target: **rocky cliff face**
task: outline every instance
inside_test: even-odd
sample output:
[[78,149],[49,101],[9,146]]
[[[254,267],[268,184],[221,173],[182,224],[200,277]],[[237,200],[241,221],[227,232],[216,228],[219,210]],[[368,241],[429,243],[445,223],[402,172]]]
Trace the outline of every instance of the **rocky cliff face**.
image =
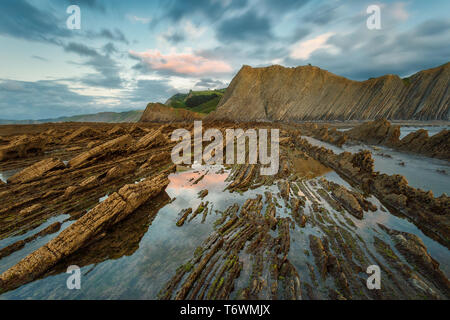
[[140,120],[140,122],[175,122],[190,121],[202,119],[204,115],[184,109],[179,108],[175,108],[169,107],[163,104],[157,103],[149,103]]
[[420,72],[406,79],[402,79],[395,75],[387,75],[382,77],[361,82],[349,80],[313,66],[305,66],[294,68],[286,68],[278,65],[264,68],[254,68],[245,65],[234,78],[215,112],[208,116],[208,119],[215,120],[278,121],[327,120],[363,120],[383,118],[397,120],[403,119],[428,120],[449,120],[449,98],[450,62],[442,66]]

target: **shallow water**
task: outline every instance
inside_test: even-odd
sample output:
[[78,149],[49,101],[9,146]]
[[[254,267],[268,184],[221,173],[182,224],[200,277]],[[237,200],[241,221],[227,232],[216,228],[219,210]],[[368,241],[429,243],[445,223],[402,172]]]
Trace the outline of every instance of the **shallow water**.
[[[112,246],[126,247],[130,245],[127,241],[131,241],[126,235],[120,233],[122,228],[132,225],[138,234],[130,239],[138,239],[138,246],[112,258],[95,260],[82,264],[82,290],[68,290],[65,284],[69,275],[60,270],[58,274],[41,279],[0,296],[0,299],[157,299],[158,293],[176,272],[177,268],[189,261],[194,252],[211,233],[214,229],[213,223],[218,219],[220,211],[235,203],[241,205],[248,199],[270,190],[280,206],[277,210],[279,216],[288,216],[284,201],[277,195],[279,190],[275,184],[269,187],[264,186],[244,193],[231,193],[225,189],[229,171],[219,171],[219,166],[200,167],[171,175],[169,185],[166,191],[172,201],[161,208],[153,220],[147,221],[145,212],[137,221],[123,222],[117,226],[119,242],[106,243],[108,251]],[[450,256],[447,249],[425,235],[413,224],[406,219],[397,217],[378,209],[378,211],[365,213],[363,220],[358,220],[346,212],[345,214],[356,226],[356,233],[364,240],[372,254],[380,258],[373,247],[373,235],[377,236],[393,246],[391,239],[379,228],[378,222],[396,230],[409,232],[417,235],[422,239],[431,255],[440,263],[442,269],[448,276],[450,272]],[[311,254],[305,254],[309,249],[309,235],[323,236],[322,231],[316,227],[307,226],[301,230],[296,224],[295,230],[291,231],[291,247],[288,258],[296,268],[302,279],[310,279],[306,263],[314,264],[314,259]],[[194,211],[202,201],[209,201],[209,212],[204,224],[200,213],[193,221],[186,220],[185,225],[181,227],[176,226],[180,211],[191,207]],[[300,182],[330,213],[330,218],[342,227],[349,228],[342,222],[342,215],[333,210],[316,192],[320,185],[311,180]],[[8,260],[0,260],[1,267],[0,272],[15,263],[19,259],[57,235],[42,238],[24,251],[19,251]],[[251,271],[251,262],[243,249],[239,257],[244,264],[240,277],[236,279],[234,297],[237,290],[248,284],[248,275]],[[323,175],[326,179],[351,188],[335,171]],[[206,188],[210,192],[203,200],[198,198],[198,193]],[[0,241],[0,247],[18,240],[17,238]],[[192,183],[207,171],[205,177],[195,185]],[[369,199],[380,208],[381,204],[375,197]],[[309,210],[311,203],[308,199],[305,212]],[[94,252],[96,256],[101,256],[101,252]],[[319,286],[318,291],[326,289]]]
[[450,130],[450,126],[402,126],[400,129],[400,139],[402,139],[406,136],[412,132],[418,131],[418,130],[422,129],[427,130],[430,137],[442,131],[443,130]]
[[[89,265],[81,268],[83,276],[82,290],[78,292],[67,290],[66,285],[67,275],[63,273],[33,282],[0,297],[6,299],[18,298],[51,299],[156,299],[158,293],[162,287],[173,275],[178,267],[186,262],[192,257],[193,253],[212,232],[214,223],[219,217],[215,210],[222,211],[234,203],[241,205],[250,197],[268,190],[278,192],[277,186],[264,187],[246,192],[245,196],[238,193],[232,193],[224,190],[227,184],[225,180],[228,176],[228,172],[216,173],[221,167],[217,166],[199,168],[174,174],[169,177],[171,182],[166,191],[170,198],[175,199],[160,210],[140,242],[139,247],[131,256],[123,256],[115,260],[108,260],[94,265]],[[182,209],[191,207],[194,211],[203,202],[209,201],[209,212],[205,222],[201,223],[202,213],[190,222],[186,221],[184,227],[177,227],[176,222]],[[198,198],[198,193],[207,188],[210,193],[202,200]],[[191,184],[206,171],[210,172],[197,185]]]
[[[412,132],[418,131],[418,130],[422,129],[427,130],[430,137],[442,131],[443,130],[450,130],[450,126],[401,126],[400,131],[400,137],[398,138],[402,139]],[[344,132],[351,130],[353,128],[338,128],[337,131]]]
[[351,145],[345,145],[341,148],[331,144],[309,137],[303,136],[303,138],[313,145],[325,147],[332,150],[334,153],[339,154],[345,151],[356,153],[363,149],[371,151],[374,160],[375,170],[387,174],[399,174],[404,176],[412,187],[419,188],[426,191],[431,190],[435,196],[439,196],[445,193],[448,195],[450,194],[450,167],[449,162],[442,160],[419,155],[411,154],[394,150],[390,148],[382,146],[372,146],[363,144]]
[[22,169],[18,169],[14,170],[0,171],[0,180],[1,180],[6,183],[7,183],[7,179],[8,179],[18,172],[22,171],[20,170]]
[[[0,273],[2,273],[19,262],[22,258],[33,252],[38,249],[57,236],[61,232],[72,224],[75,221],[67,221],[62,224],[60,230],[56,233],[47,235],[43,237],[40,237],[33,241],[26,244],[24,248],[0,260]],[[52,224],[56,222],[62,222],[71,217],[68,215],[59,215],[59,216],[50,218],[43,224],[37,228],[29,231],[22,235],[18,236],[11,237],[0,241],[0,249],[12,244],[20,240],[23,240],[29,237],[34,235],[43,230]]]

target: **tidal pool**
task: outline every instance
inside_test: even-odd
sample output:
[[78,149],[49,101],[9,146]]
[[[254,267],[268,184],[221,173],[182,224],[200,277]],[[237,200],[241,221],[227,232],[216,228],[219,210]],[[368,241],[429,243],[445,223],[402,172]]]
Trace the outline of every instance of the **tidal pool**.
[[[276,199],[278,216],[289,217],[289,209],[281,198],[276,183],[270,186],[264,186],[241,193],[226,191],[227,181],[230,171],[220,166],[197,166],[188,170],[170,175],[170,183],[161,199],[163,204],[159,210],[148,204],[120,223],[103,239],[76,254],[56,267],[45,277],[0,296],[0,299],[157,299],[161,289],[173,276],[178,268],[191,259],[195,251],[214,230],[214,222],[219,218],[219,214],[235,202],[241,207],[246,200],[270,191]],[[373,246],[373,236],[380,237],[394,248],[392,241],[379,227],[379,222],[390,228],[415,234],[422,239],[431,255],[439,262],[444,273],[449,276],[450,258],[448,249],[428,237],[407,219],[398,217],[382,210],[382,204],[373,196],[369,200],[377,206],[378,211],[365,213],[363,219],[359,220],[347,213],[337,212],[319,195],[320,184],[319,179],[324,178],[352,189],[335,171],[329,171],[312,179],[295,182],[316,201],[329,212],[329,217],[334,224],[349,231],[365,245],[368,252],[382,260]],[[309,252],[309,235],[325,236],[320,228],[307,225],[305,229],[295,226],[291,233],[291,246],[288,257],[297,270],[301,279],[311,281],[307,265],[314,265],[314,259]],[[37,240],[9,257],[0,260],[0,272],[5,270],[19,260],[57,235],[53,234]],[[191,221],[187,220],[182,227],[176,227],[182,209],[190,208],[194,210],[203,202],[208,202],[208,214],[202,223],[202,213]],[[251,269],[250,257],[242,250],[239,257],[244,264],[240,276],[236,279],[235,288],[231,298],[236,297],[236,292],[246,286]],[[69,265],[80,265],[82,272],[81,290],[68,290],[66,284],[69,275],[64,272]],[[0,241],[0,248],[37,232],[33,230],[21,236]],[[64,215],[50,220],[38,229],[44,228],[50,223],[63,220]],[[312,199],[306,199],[305,214],[309,214]],[[203,199],[199,199],[199,192],[206,189],[210,193]],[[326,288],[321,283],[316,290],[325,292]],[[261,276],[268,276],[267,269]]]
[[345,145],[341,148],[331,144],[304,135],[303,138],[313,145],[319,146],[323,146],[333,151],[334,153],[339,154],[345,151],[356,153],[362,150],[367,150],[371,151],[374,160],[375,170],[381,173],[391,174],[399,174],[404,176],[412,187],[419,188],[426,191],[431,190],[435,196],[439,196],[445,193],[448,195],[450,194],[450,166],[448,161],[414,154],[397,151],[387,147],[381,146],[374,146],[363,144],[349,145]]

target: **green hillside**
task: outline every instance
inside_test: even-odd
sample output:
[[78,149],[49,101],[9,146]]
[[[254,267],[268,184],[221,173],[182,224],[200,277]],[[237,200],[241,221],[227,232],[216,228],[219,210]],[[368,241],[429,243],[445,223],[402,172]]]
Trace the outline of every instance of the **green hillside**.
[[165,104],[174,108],[181,108],[200,113],[207,114],[215,110],[221,99],[226,90],[227,89],[216,89],[218,90],[196,91],[191,91],[186,94],[178,93],[171,97]]

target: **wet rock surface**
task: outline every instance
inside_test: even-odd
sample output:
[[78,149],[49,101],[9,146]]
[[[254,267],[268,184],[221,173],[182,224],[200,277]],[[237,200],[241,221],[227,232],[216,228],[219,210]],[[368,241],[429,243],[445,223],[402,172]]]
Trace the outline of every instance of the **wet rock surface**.
[[[19,170],[4,184],[0,184],[0,199],[4,205],[0,209],[0,265],[4,261],[10,265],[0,276],[0,287],[3,297],[15,297],[63,295],[53,281],[64,281],[68,265],[79,265],[88,276],[81,298],[90,298],[89,291],[101,292],[96,297],[143,297],[155,299],[448,299],[450,294],[447,274],[450,201],[447,196],[435,197],[432,193],[412,188],[403,176],[375,173],[371,152],[333,154],[331,150],[313,146],[300,137],[305,134],[297,125],[282,126],[280,134],[280,169],[274,177],[260,175],[261,164],[238,164],[221,167],[184,167],[178,171],[171,161],[170,152],[175,143],[166,139],[175,128],[182,127],[192,131],[190,124],[168,125],[142,123],[138,125],[92,125],[92,130],[86,130],[86,125],[41,127],[37,134],[46,136],[45,155],[11,159],[1,164],[6,168]],[[366,268],[378,264],[382,273],[382,290],[368,290]],[[240,124],[242,128],[272,128],[272,124]],[[40,227],[48,219],[67,214],[63,220]],[[222,128],[235,127],[235,124],[217,123],[204,125]],[[15,135],[7,134],[3,146],[15,140]],[[171,188],[181,188],[175,199],[171,192]],[[336,130],[327,136],[339,138]],[[114,282],[103,281],[103,273]],[[70,137],[71,144],[65,144],[64,137]],[[218,178],[222,184],[215,189]]]
[[[430,137],[427,130],[421,129],[411,133],[400,139],[400,125],[393,125],[388,121],[384,119],[377,120],[364,123],[344,132],[339,131],[335,128],[331,128],[327,125],[307,124],[299,127],[305,134],[325,142],[341,147],[346,143],[358,142],[362,142],[367,144],[387,146],[396,150],[418,154],[450,161],[450,131],[444,129],[439,133]],[[388,157],[389,155],[379,154]]]

